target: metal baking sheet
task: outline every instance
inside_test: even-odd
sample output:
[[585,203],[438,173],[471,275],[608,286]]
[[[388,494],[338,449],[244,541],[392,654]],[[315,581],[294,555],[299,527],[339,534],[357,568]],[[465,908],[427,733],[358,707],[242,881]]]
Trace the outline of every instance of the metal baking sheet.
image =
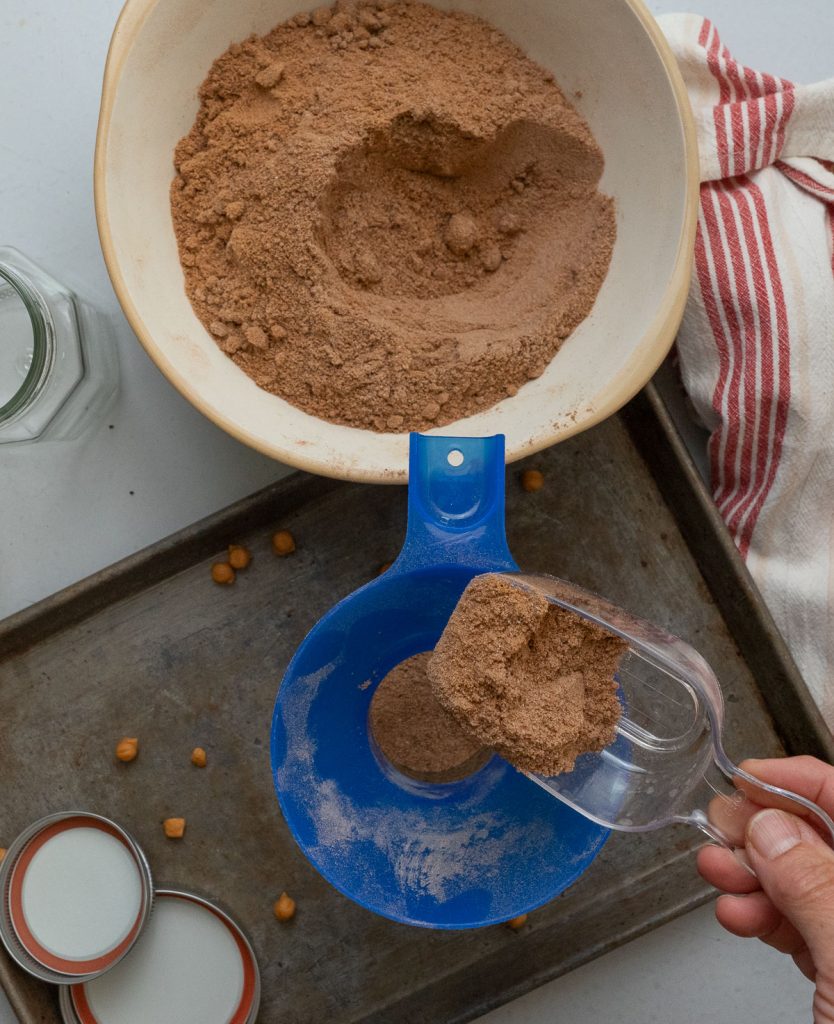
[[[335,601],[371,577],[399,548],[405,528],[405,489],[352,485],[296,474],[0,624],[0,845],[5,845],[32,820],[55,810],[83,807],[114,818],[140,839],[159,882],[202,891],[227,905],[251,935],[264,977],[261,1022],[351,1024],[460,1024],[709,899],[710,891],[694,871],[693,852],[702,841],[694,830],[674,829],[643,836],[614,835],[587,873],[558,899],[533,914],[519,934],[502,926],[467,932],[430,932],[390,923],[349,902],[319,877],[290,840],[272,790],[267,746],[272,706],[284,667],[307,630]],[[627,431],[619,417],[508,470],[507,522],[511,547],[521,566],[564,576],[605,595],[691,641],[717,669],[728,701],[728,751],[734,756],[778,754],[785,736],[792,744],[820,742],[812,716],[790,727],[772,720],[759,691],[802,682],[786,675],[767,629],[759,625],[755,679],[632,438],[648,437],[679,466],[655,414],[644,409]],[[0,979],[24,1024],[58,1021],[56,994],[0,960]],[[253,563],[232,588],[214,586],[208,570],[230,542],[246,543],[254,553]],[[269,551],[270,532],[289,527],[299,540],[296,555],[279,561]],[[113,763],[113,745],[122,734],[140,737],[141,756],[129,766]],[[298,900],[298,914],[289,926],[274,921],[270,904],[285,889]],[[516,477],[525,464],[542,469],[547,485],[537,494],[522,493]],[[165,840],[160,821],[174,815],[188,818],[184,841]],[[198,744],[209,751],[210,765],[202,772],[189,765],[190,750]],[[741,593],[738,574],[721,580],[731,597]],[[791,710],[777,702],[770,709],[777,715]]]

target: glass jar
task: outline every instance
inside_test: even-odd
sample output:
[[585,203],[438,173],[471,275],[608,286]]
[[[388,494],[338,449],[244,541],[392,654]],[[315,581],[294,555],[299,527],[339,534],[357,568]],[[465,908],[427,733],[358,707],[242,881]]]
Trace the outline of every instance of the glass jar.
[[20,444],[38,441],[75,440],[105,414],[118,389],[118,361],[115,338],[101,315],[15,249],[0,246],[0,444]]

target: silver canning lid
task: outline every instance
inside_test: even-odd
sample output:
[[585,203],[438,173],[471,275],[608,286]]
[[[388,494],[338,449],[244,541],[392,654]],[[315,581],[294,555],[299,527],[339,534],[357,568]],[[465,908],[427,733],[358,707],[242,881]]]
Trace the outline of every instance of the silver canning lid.
[[80,810],[49,815],[30,826],[12,843],[0,867],[0,895],[4,904],[0,916],[0,938],[13,960],[29,973],[45,981],[64,986],[97,978],[118,963],[132,948],[150,916],[154,887],[147,859],[135,840],[120,826],[106,818]]
[[153,917],[131,956],[107,974],[88,982],[61,987],[59,1004],[65,1024],[231,1024],[254,1024],[260,1005],[260,975],[253,948],[238,924],[213,901],[181,889],[159,889],[155,892]]

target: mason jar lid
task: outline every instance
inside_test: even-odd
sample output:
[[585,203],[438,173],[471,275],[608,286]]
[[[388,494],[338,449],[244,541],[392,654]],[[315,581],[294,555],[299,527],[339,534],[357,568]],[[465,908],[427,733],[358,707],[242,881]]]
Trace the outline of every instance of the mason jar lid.
[[260,977],[256,958],[250,943],[236,922],[213,902],[196,894],[176,889],[158,889],[154,897],[154,914],[130,957],[100,977],[60,989],[60,1006],[65,1024],[210,1024],[254,1024],[260,1004]]
[[97,978],[117,964],[133,947],[146,924],[151,908],[153,887],[149,865],[140,847],[124,829],[106,818],[86,812],[74,811],[50,815],[32,824],[12,843],[0,868],[0,895],[4,904],[0,920],[0,938],[13,959],[28,972],[41,979],[63,986]]

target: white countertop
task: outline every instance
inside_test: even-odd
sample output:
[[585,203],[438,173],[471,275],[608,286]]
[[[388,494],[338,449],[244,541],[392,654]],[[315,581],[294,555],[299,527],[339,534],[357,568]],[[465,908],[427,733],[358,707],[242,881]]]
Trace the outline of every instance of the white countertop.
[[[8,615],[275,480],[287,470],[230,439],[186,403],[163,378],[132,335],[115,300],[99,250],[92,203],[92,163],[101,76],[109,38],[121,0],[0,0],[1,243],[14,245],[111,317],[122,363],[122,389],[115,409],[83,447],[37,445],[0,453],[0,617]],[[568,1020],[578,1024],[608,1019],[685,1023],[705,1020],[790,1024],[809,1021],[810,988],[786,959],[760,945],[724,936],[705,907],[483,1018],[493,1024],[524,1024]],[[833,75],[834,3],[830,0],[702,0],[698,10],[712,19],[732,53],[747,64],[799,81],[812,81]],[[670,0],[649,3],[656,14],[680,8]],[[13,1019],[0,994],[0,1022]]]

